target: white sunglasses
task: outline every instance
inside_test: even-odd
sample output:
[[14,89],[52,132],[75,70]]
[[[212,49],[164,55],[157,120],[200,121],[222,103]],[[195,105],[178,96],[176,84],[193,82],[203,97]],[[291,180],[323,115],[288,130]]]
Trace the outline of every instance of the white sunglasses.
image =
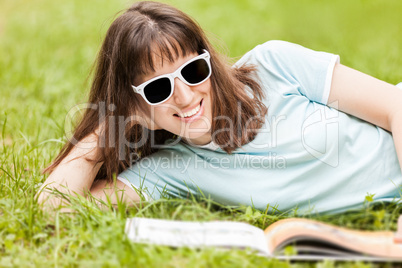
[[174,79],[177,77],[186,84],[190,86],[195,86],[200,84],[207,80],[210,77],[211,73],[210,55],[208,51],[204,49],[202,54],[188,61],[179,67],[175,72],[158,76],[143,83],[136,87],[132,85],[134,92],[140,94],[149,105],[156,105],[165,102],[173,95],[174,89]]

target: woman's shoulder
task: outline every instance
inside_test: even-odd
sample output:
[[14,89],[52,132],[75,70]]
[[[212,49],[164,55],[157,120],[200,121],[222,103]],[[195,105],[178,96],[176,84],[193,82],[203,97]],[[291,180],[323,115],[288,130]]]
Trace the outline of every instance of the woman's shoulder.
[[286,61],[290,60],[291,62],[292,57],[299,56],[303,54],[310,53],[312,50],[298,44],[282,40],[270,40],[266,42],[256,46],[245,54],[235,65],[240,65],[246,63],[252,63],[256,64],[265,62],[269,61],[270,62]]
[[269,40],[264,43],[258,45],[253,49],[251,50],[262,51],[269,51],[282,50],[291,49],[296,47],[300,47],[300,45],[290,42],[282,40]]
[[244,56],[251,54],[266,52],[275,52],[284,50],[293,49],[297,47],[301,47],[302,46],[291,42],[290,42],[282,40],[269,40],[265,42],[257,45],[246,53]]
[[274,78],[279,74],[284,74],[287,78],[302,77],[308,75],[315,75],[324,73],[327,76],[328,67],[333,67],[334,63],[340,60],[338,55],[318,50],[314,50],[291,42],[279,40],[271,40],[259,45],[258,45],[244,55],[234,66],[240,66],[244,64],[251,64],[256,66],[258,70],[264,74],[268,71],[276,75]]

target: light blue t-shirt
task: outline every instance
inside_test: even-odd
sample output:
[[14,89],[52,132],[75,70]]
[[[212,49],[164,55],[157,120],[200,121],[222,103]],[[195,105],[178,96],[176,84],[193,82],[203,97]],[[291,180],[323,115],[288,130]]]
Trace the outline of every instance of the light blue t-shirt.
[[241,58],[237,64],[249,63],[257,66],[257,73],[266,96],[264,103],[268,108],[265,124],[254,140],[229,154],[211,144],[203,147],[196,147],[180,142],[143,159],[120,174],[119,178],[137,188],[153,199],[160,199],[160,193],[165,191],[174,196],[186,198],[191,195],[198,196],[203,195],[223,204],[232,205],[251,205],[260,210],[265,210],[268,204],[283,212],[296,208],[299,214],[310,212],[338,212],[361,206],[368,194],[374,194],[374,200],[390,201],[399,199],[402,176],[391,134],[383,129],[327,106],[333,71],[335,63],[339,61],[339,56],[328,53],[314,51],[295,44],[282,41],[270,41],[256,47]]

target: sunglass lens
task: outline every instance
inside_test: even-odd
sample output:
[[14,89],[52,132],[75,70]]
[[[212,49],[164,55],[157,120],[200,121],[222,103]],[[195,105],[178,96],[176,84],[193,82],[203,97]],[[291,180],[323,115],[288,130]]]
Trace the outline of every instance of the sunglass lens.
[[182,69],[181,74],[186,81],[191,84],[196,84],[201,82],[206,79],[209,75],[210,74],[210,70],[206,60],[202,59],[199,59],[192,62],[187,65]]
[[152,82],[145,86],[144,91],[144,93],[147,99],[150,103],[158,103],[163,101],[166,100],[169,96],[171,92],[171,84],[169,79],[167,78],[161,78]]

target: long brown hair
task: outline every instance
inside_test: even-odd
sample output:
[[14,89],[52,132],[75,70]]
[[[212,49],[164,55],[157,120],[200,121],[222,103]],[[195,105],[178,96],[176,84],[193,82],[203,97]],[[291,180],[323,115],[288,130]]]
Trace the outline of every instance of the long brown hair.
[[[97,133],[100,154],[94,162],[103,163],[95,179],[113,180],[113,176],[121,172],[134,162],[130,155],[134,153],[142,158],[148,156],[159,149],[154,144],[163,144],[168,138],[174,138],[173,134],[165,130],[148,130],[135,120],[123,121],[141,112],[138,94],[133,93],[131,86],[137,76],[154,70],[154,64],[152,54],[156,48],[164,58],[172,62],[179,57],[191,53],[200,53],[205,48],[211,56],[212,111],[213,120],[211,128],[214,142],[228,153],[254,139],[258,129],[262,126],[267,109],[260,100],[265,97],[259,84],[255,79],[253,66],[245,66],[231,67],[225,59],[215,51],[200,26],[187,15],[175,8],[161,3],[145,1],[135,3],[112,23],[107,33],[95,63],[94,76],[88,102],[97,109],[87,109],[74,131],[74,140],[79,141],[91,134]],[[43,173],[50,173],[69,153],[76,144],[68,140],[52,164],[45,169]],[[125,128],[120,132],[122,121]],[[233,113],[240,109],[239,114]],[[142,143],[144,137],[149,137]],[[103,112],[99,111],[103,106]]]

